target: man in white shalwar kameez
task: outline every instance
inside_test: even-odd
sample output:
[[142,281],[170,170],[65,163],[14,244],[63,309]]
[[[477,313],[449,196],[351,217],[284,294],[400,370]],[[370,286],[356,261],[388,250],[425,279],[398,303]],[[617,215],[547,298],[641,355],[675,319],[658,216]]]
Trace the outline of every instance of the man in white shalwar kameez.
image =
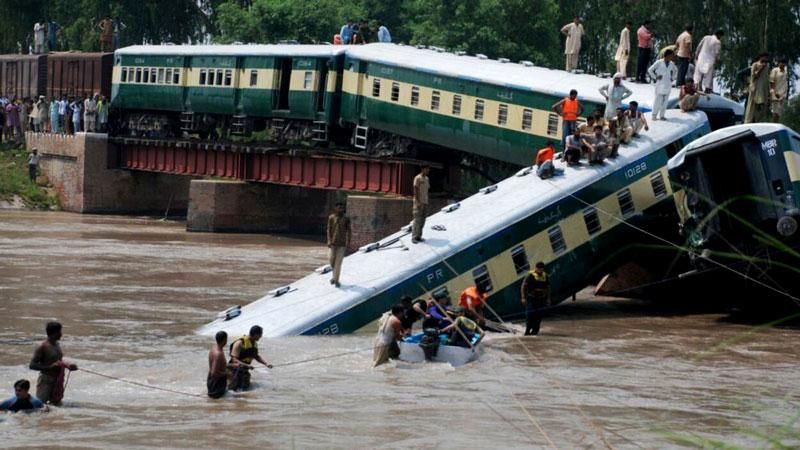
[[619,41],[615,56],[615,60],[617,69],[617,72],[623,74],[623,79],[627,79],[627,68],[630,52],[630,31],[632,24],[629,20],[620,33]]
[[713,90],[714,66],[718,60],[721,49],[721,37],[725,34],[720,29],[712,35],[704,36],[697,47],[696,54],[696,61],[694,75],[694,80],[698,89],[710,94]]
[[604,116],[607,121],[615,117],[617,109],[621,107],[622,101],[632,95],[632,91],[622,84],[623,74],[618,72],[614,76],[610,84],[602,86],[599,90],[600,94],[607,100]]
[[672,61],[675,55],[674,50],[667,50],[664,54],[663,58],[658,60],[648,69],[648,73],[652,79],[656,80],[655,87],[655,98],[652,115],[652,120],[666,120],[665,113],[669,95],[671,91],[673,82],[676,78],[678,73],[677,67]]
[[576,16],[573,22],[566,25],[561,28],[561,33],[567,37],[565,45],[566,71],[571,71],[577,68],[582,36],[585,34],[584,29],[581,23],[581,18]]

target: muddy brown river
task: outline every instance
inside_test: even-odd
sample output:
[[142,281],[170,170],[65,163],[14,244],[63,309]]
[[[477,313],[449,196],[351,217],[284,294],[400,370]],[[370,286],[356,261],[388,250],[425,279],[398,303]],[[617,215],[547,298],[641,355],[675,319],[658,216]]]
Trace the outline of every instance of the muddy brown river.
[[588,290],[546,316],[540,337],[489,336],[478,361],[456,369],[448,365],[393,362],[374,370],[370,361],[373,329],[347,336],[268,339],[261,342],[262,354],[277,367],[254,373],[255,390],[215,401],[204,398],[209,339],[195,335],[195,330],[223,309],[255,300],[272,287],[286,284],[325,263],[326,251],[317,241],[280,236],[188,234],[181,223],[139,218],[11,211],[0,211],[0,397],[11,396],[15,379],[37,377],[27,366],[36,343],[43,338],[45,322],[56,319],[64,324],[64,355],[89,371],[75,371],[69,379],[64,405],[45,414],[0,414],[0,446],[7,448],[86,448],[109,449],[168,448],[665,448],[731,445],[743,447],[800,446],[800,329],[755,326],[728,320],[727,312],[618,299],[593,298]]

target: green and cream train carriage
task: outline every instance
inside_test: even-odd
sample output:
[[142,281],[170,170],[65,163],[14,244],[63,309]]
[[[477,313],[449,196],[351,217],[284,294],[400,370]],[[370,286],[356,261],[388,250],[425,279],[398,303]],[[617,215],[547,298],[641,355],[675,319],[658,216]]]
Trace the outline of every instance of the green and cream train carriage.
[[244,134],[271,125],[279,133],[292,132],[294,136],[327,140],[327,133],[338,117],[339,89],[344,48],[323,45],[260,45],[182,46],[162,45],[158,46],[136,46],[124,48],[115,53],[112,93],[112,107],[116,117],[115,134],[160,137],[179,136],[182,131],[207,136],[221,126],[236,134]]
[[[505,59],[489,60],[483,55],[471,56],[446,52],[439,49],[425,49],[387,44],[374,44],[347,48],[342,88],[342,122],[353,127],[355,146],[367,149],[393,141],[386,136],[396,135],[521,166],[528,165],[547,140],[561,140],[562,121],[551,106],[576,88],[586,117],[598,108],[604,110],[605,100],[598,90],[611,81],[607,78],[535,67],[529,62],[513,63]],[[742,106],[715,95],[700,102],[700,108],[713,115],[718,126],[730,125],[742,117]],[[636,100],[642,111],[649,111],[655,98],[653,85],[624,83],[634,93],[626,102]],[[679,91],[674,88],[670,96],[670,106],[675,108]]]
[[328,265],[288,286],[276,288],[259,300],[240,308],[232,308],[201,329],[200,333],[212,335],[221,329],[234,334],[246,333],[253,324],[262,326],[267,337],[306,334],[332,334],[352,332],[375,320],[403,296],[426,296],[436,291],[447,291],[453,299],[464,289],[475,284],[482,284],[489,293],[488,304],[504,318],[519,318],[523,315],[518,293],[521,281],[535,261],[544,261],[551,278],[554,304],[560,302],[602,275],[645,240],[626,224],[644,224],[650,215],[667,211],[676,222],[676,208],[667,170],[667,159],[687,143],[709,132],[708,120],[702,112],[684,114],[677,111],[668,111],[669,122],[656,122],[648,134],[621,149],[618,157],[601,166],[564,167],[564,175],[542,181],[528,168],[427,218],[424,243],[412,244],[409,226],[344,258],[340,289],[330,285]]

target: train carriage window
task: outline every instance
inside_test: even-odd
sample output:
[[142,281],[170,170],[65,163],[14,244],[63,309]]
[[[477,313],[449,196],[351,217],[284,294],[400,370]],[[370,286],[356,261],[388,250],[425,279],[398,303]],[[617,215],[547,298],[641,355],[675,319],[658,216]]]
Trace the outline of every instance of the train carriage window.
[[520,245],[511,249],[511,255],[515,270],[516,274],[519,275],[529,271],[530,265],[524,247]]
[[258,71],[256,70],[251,70],[250,75],[250,84],[249,82],[250,87],[254,87],[257,86],[258,80]]
[[434,298],[440,299],[449,298],[449,292],[446,286],[443,286],[433,291],[432,290],[431,296]]
[[150,72],[150,83],[151,83],[155,84],[157,81],[157,72],[155,68],[152,68]]
[[592,207],[587,207],[589,208],[584,209],[583,214],[584,221],[589,235],[591,236],[597,233],[601,230],[601,226],[597,212],[596,208]]
[[232,71],[231,69],[227,69],[224,73],[224,85],[227,86],[231,86],[232,84]]
[[145,83],[149,83],[149,75],[150,71],[149,68],[145,68],[144,70],[143,68],[142,82]]
[[564,239],[562,231],[559,225],[556,225],[548,230],[548,235],[552,250],[555,255],[559,255],[565,251],[567,247]]
[[532,110],[530,109],[524,109],[523,112],[522,120],[522,124],[521,126],[522,130],[531,130],[532,128]]
[[173,84],[177,85],[180,84],[180,80],[181,74],[179,70],[180,69],[175,69],[173,73]]
[[431,110],[436,111],[438,111],[440,106],[440,92],[438,91],[434,91],[432,92],[431,103]]
[[554,113],[550,113],[548,117],[547,134],[551,136],[558,136],[558,128],[559,116]]
[[419,95],[420,95],[418,87],[412,87],[411,96],[411,105],[416,107],[419,103]]
[[165,79],[165,83],[168,84],[172,84],[172,70],[171,68],[167,68],[166,70]]
[[475,100],[475,104],[474,119],[476,120],[483,120],[484,112],[484,101],[480,99]]
[[221,69],[217,69],[216,74],[216,85],[218,86],[222,86],[223,84],[224,71]]
[[635,207],[631,193],[629,188],[626,188],[619,192],[618,192],[617,196],[621,212],[623,217],[626,218],[632,215],[635,211]]
[[199,84],[202,85],[206,85],[207,83],[207,73],[205,69],[201,69],[200,71],[199,78]]
[[452,114],[455,115],[460,115],[461,113],[462,101],[462,97],[459,95],[455,95],[453,99],[453,103]]
[[164,84],[165,82],[165,69],[163,68],[159,68],[158,71],[158,75],[157,82],[160,84]]
[[483,265],[472,271],[472,274],[474,279],[475,285],[483,288],[483,292],[488,293],[492,291],[493,287],[491,278],[486,265]]
[[381,80],[377,78],[373,78],[372,96],[375,97],[380,97],[381,84]]
[[128,69],[124,67],[122,68],[121,69],[121,76],[120,81],[123,83],[127,82],[128,70]]
[[140,68],[136,68],[135,82],[138,83],[142,82],[141,81],[142,75],[142,69]]
[[313,87],[313,72],[307,70],[304,74],[304,80],[303,89],[306,90],[311,90]]
[[391,100],[397,102],[399,99],[400,86],[398,82],[394,82],[392,83],[391,96]]
[[661,172],[656,172],[650,176],[651,185],[653,189],[655,198],[660,199],[667,195],[667,189]]
[[506,125],[508,120],[508,105],[504,104],[500,104],[499,106],[498,115],[497,121],[498,125]]

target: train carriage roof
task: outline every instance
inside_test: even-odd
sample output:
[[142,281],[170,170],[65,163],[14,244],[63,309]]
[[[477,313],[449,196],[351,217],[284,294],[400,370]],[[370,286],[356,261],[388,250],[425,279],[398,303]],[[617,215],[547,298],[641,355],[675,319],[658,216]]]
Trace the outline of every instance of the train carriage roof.
[[281,56],[304,57],[322,57],[339,55],[345,52],[346,48],[342,46],[323,45],[263,44],[249,44],[247,45],[141,45],[125,47],[116,51],[116,55],[131,56]]
[[[476,82],[481,82],[514,89],[533,91],[560,97],[566,96],[571,89],[577,89],[580,99],[602,104],[606,102],[597,90],[613,81],[609,78],[602,78],[595,75],[570,73],[565,71],[487,59],[441,51],[393,44],[371,44],[359,46],[347,46],[347,57],[363,60]],[[624,80],[623,84],[634,93],[627,101],[636,100],[646,111],[652,108],[654,97],[654,84],[639,84]],[[743,114],[743,107],[737,103],[714,94],[710,100],[702,99],[703,107],[733,109],[737,115]],[[679,93],[674,87],[670,95],[670,100],[673,104],[677,101]]]

